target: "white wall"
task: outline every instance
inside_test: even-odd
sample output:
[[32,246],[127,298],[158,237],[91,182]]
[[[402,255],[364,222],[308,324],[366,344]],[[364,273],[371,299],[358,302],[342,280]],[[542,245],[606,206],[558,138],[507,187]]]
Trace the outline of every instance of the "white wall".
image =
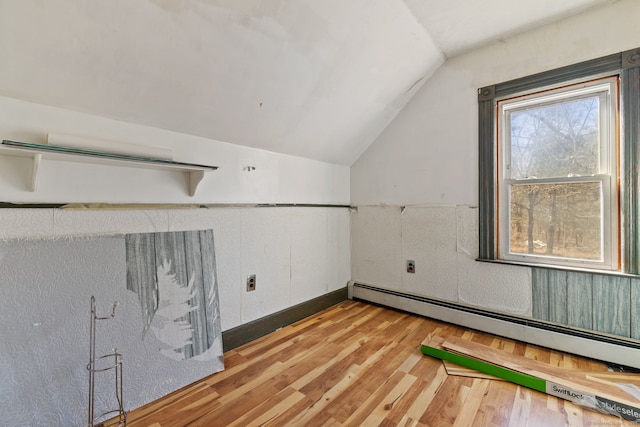
[[[531,315],[531,290],[529,269],[509,266],[498,266],[474,261],[477,254],[477,209],[469,206],[432,205],[428,206],[359,206],[352,216],[352,280],[404,292],[472,305],[519,315]],[[412,274],[406,272],[406,260],[415,260],[416,272]]]
[[8,96],[148,125],[349,166],[409,100],[420,85],[445,59],[441,52],[403,0],[360,0],[319,2],[315,0],[280,1],[142,0],[111,0],[106,4],[83,0],[46,1],[45,0],[0,1],[0,16],[10,17],[0,28],[0,56],[4,61],[0,71],[0,94]]
[[[126,233],[212,229],[214,233],[218,284],[220,295],[222,329],[226,330],[343,287],[350,278],[350,265],[349,214],[347,208],[323,208],[270,207],[266,208],[241,208],[122,210],[16,209],[0,209],[0,240],[29,239],[90,235],[110,235]],[[257,274],[257,286],[255,291],[246,293],[246,275]]]
[[[104,139],[151,145],[172,149],[176,161],[218,165],[220,169],[206,175],[194,197],[187,196],[184,174],[66,162],[43,161],[38,191],[28,192],[31,169],[28,159],[0,155],[0,202],[51,203],[150,203],[185,204],[345,204],[349,203],[349,168],[225,143],[7,98],[0,98],[0,138],[44,144],[47,132],[84,135]],[[214,229],[223,330],[229,329],[345,286],[350,277],[350,221],[348,208],[314,207],[211,207],[207,209],[0,209],[0,239],[10,239],[206,229]],[[257,291],[245,292],[246,275],[257,274]],[[243,170],[248,165],[257,168],[250,172]]]
[[[206,173],[193,198],[188,195],[184,174],[180,173],[57,161],[42,161],[37,192],[30,192],[31,164],[26,158],[0,156],[0,199],[5,202],[102,203],[285,203],[349,204],[349,167],[342,166],[240,146],[160,129],[118,121],[13,99],[0,97],[0,138],[18,141],[44,144],[48,133],[78,135],[100,139],[155,146],[172,150],[176,161],[218,166],[218,170]],[[256,170],[246,171],[247,166],[254,166]]]
[[[35,143],[45,143],[47,133],[78,135],[172,149],[176,161],[220,166],[219,170],[207,173],[193,198],[188,195],[184,173],[43,160],[39,174],[37,192],[30,192],[32,166],[28,158],[0,155],[0,202],[25,203],[83,204],[74,208],[0,208],[0,240],[35,239],[36,244],[44,245],[42,238],[65,238],[75,236],[213,229],[222,331],[227,330],[344,287],[350,278],[350,220],[348,208],[325,206],[349,204],[350,168],[132,124],[8,98],[0,98],[0,138]],[[32,425],[38,414],[49,413],[52,387],[44,391],[25,380],[20,389],[36,388],[29,395],[35,397],[16,418],[3,420],[12,425]],[[126,283],[115,289],[122,272],[113,271],[112,283],[92,284],[103,300],[121,299],[123,291],[127,296]],[[45,296],[58,289],[69,289],[59,275],[53,274],[46,281],[32,282],[30,292]],[[125,400],[126,409],[132,409],[167,392],[167,387],[138,393],[134,387],[127,387],[135,393]],[[89,278],[98,277],[110,260],[99,263],[79,257],[78,262]],[[50,425],[81,425],[82,415],[56,414],[48,421]],[[21,313],[20,325],[40,324],[27,308],[14,307],[15,312]],[[42,268],[35,259],[20,266],[8,265],[9,269],[32,265],[32,271],[14,271],[23,278]],[[55,349],[55,335],[45,335],[38,346]],[[252,274],[257,276],[256,291],[246,292],[246,277]],[[286,207],[242,207],[254,204],[286,204]],[[0,302],[0,310],[19,301],[11,298]],[[52,360],[69,360],[61,350],[52,355]],[[76,389],[74,406],[87,396]],[[15,360],[4,360],[8,373],[17,364]],[[174,208],[158,206],[142,208],[142,204],[171,204]],[[3,283],[0,277],[0,289],[11,289],[11,283]],[[23,381],[25,377],[9,375],[10,381]],[[182,376],[181,381],[194,381],[197,377]],[[319,205],[315,207],[288,206],[295,204]],[[11,404],[11,396],[4,395],[6,403]],[[81,208],[92,203],[90,210]],[[99,202],[107,205],[97,209]],[[246,171],[248,165],[256,170]]]
[[[531,304],[530,273],[528,268],[479,263],[473,261],[477,254],[478,146],[477,88],[594,58],[640,47],[640,34],[637,30],[637,18],[640,14],[640,1],[623,0],[618,2],[512,38],[449,60],[441,67],[383,133],[351,168],[351,204],[360,208],[352,217],[353,227],[352,279],[381,286],[517,314],[530,314]],[[416,275],[404,272],[405,259],[416,259]],[[401,206],[409,206],[401,213]]]
[[[88,377],[78,355],[88,355],[89,341],[65,345],[70,337],[59,328],[89,331],[89,296],[94,294],[100,305],[100,315],[106,315],[110,300],[120,302],[116,322],[101,326],[99,345],[109,343],[98,355],[116,346],[124,353],[125,408],[130,410],[220,369],[219,364],[203,364],[194,359],[173,367],[174,362],[156,352],[163,345],[150,336],[140,343],[143,321],[138,297],[127,289],[124,239],[112,236],[127,233],[212,229],[213,233],[222,330],[226,330],[344,287],[350,278],[350,221],[348,208],[314,207],[219,207],[180,209],[0,209],[0,263],[6,274],[0,277],[0,312],[5,316],[0,335],[0,370],[0,402],[0,411],[7,426],[49,425],[54,426],[80,426],[85,417]],[[106,393],[110,384],[102,378],[97,386],[97,414],[104,412]],[[256,291],[246,293],[246,276],[257,274]],[[179,372],[156,384],[158,372]],[[20,358],[29,348],[35,352],[31,358]],[[71,238],[86,235],[108,237],[91,239]],[[31,370],[24,368],[36,358]],[[7,414],[2,407],[16,409]],[[52,352],[42,360],[42,353]]]

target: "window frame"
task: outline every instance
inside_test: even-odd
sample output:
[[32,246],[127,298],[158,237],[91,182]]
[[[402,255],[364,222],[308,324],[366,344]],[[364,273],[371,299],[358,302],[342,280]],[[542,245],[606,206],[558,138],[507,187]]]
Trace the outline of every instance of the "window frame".
[[[640,48],[638,48],[506,82],[478,89],[479,137],[479,260],[538,266],[615,274],[629,274],[637,276],[639,272],[640,239],[638,235],[640,188],[636,171],[640,164]],[[498,101],[531,93],[575,84],[610,76],[619,78],[619,135],[621,147],[619,171],[612,184],[620,187],[614,214],[621,220],[615,231],[620,230],[616,248],[611,248],[615,261],[608,267],[586,263],[547,263],[542,259],[538,264],[530,259],[505,259],[498,253],[499,225],[498,199],[499,169],[497,151],[497,129]]]
[[[618,232],[619,216],[618,207],[619,193],[617,182],[619,167],[619,120],[618,116],[619,92],[619,77],[615,75],[539,91],[505,99],[497,99],[497,131],[496,145],[498,160],[497,176],[498,212],[498,257],[502,260],[540,264],[548,263],[561,266],[610,270],[617,270],[619,266],[618,259],[619,236]],[[596,95],[603,101],[600,105],[598,118],[600,136],[598,173],[590,176],[574,177],[516,178],[510,176],[507,162],[511,156],[511,137],[509,133],[510,115],[532,106],[543,106],[592,95]],[[601,187],[601,259],[592,260],[535,254],[516,253],[510,250],[511,221],[510,214],[510,187],[522,184],[569,184],[582,182],[599,182]]]

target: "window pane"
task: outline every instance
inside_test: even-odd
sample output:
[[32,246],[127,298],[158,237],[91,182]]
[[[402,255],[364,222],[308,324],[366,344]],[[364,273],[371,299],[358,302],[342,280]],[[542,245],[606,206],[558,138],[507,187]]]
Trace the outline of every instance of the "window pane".
[[579,183],[544,184],[523,184],[511,185],[510,196],[510,216],[511,220],[510,239],[510,252],[518,254],[530,254],[588,260],[602,260],[602,194],[600,182],[581,182]]
[[536,106],[510,112],[511,170],[511,179],[544,178],[580,176],[591,176],[600,173],[599,146],[599,98],[597,95],[585,98],[568,100],[563,102]]

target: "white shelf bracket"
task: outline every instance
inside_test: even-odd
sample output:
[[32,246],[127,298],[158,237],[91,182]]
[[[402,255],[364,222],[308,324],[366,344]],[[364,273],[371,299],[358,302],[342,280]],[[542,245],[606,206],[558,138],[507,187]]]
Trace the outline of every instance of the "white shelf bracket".
[[38,178],[39,171],[42,159],[42,154],[34,154],[32,158],[32,170],[31,185],[31,189],[30,187],[31,192],[35,192],[37,190]]
[[184,173],[188,175],[188,190],[189,196],[193,197],[196,191],[199,184],[202,180],[204,176],[205,172],[202,170],[197,170]]

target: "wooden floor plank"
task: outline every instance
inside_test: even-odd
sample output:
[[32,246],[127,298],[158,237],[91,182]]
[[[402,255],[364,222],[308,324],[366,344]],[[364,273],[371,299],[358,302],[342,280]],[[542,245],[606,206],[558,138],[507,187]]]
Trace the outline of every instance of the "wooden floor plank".
[[415,398],[407,410],[408,417],[419,422],[429,406],[443,385],[449,378],[444,367],[440,364],[435,364],[438,368],[435,374]]
[[596,361],[541,348],[378,306],[356,301],[346,301],[224,354],[226,369],[129,413],[127,427],[149,427],[284,426],[340,427],[345,426],[423,427],[428,426],[539,426],[622,425],[617,418],[577,406],[569,402],[504,381],[449,375],[441,361],[421,354],[420,344],[429,335],[445,341],[451,337],[462,337],[505,353],[526,357],[561,368],[598,376],[632,380],[638,378],[630,374],[607,373],[604,365]]
[[463,409],[457,416],[453,425],[455,427],[467,427],[471,425],[488,389],[489,384],[489,380],[483,379],[474,379],[463,405]]
[[464,367],[449,361],[443,360],[443,364],[447,372],[447,374],[452,375],[465,376],[475,378],[484,379],[499,380],[503,379],[496,377],[489,374],[483,373],[470,368]]
[[640,401],[618,387],[614,384],[601,381],[596,383],[588,379],[583,373],[542,362],[538,359],[515,356],[507,352],[498,352],[491,348],[471,341],[451,337],[442,345],[448,350],[452,350],[462,354],[469,355],[476,359],[491,363],[547,381],[560,383],[571,388],[602,397],[633,407],[640,407]]
[[303,394],[292,388],[289,387],[264,401],[242,416],[230,423],[229,427],[261,426],[276,418],[287,410],[288,408],[305,399]]
[[393,406],[398,400],[410,387],[415,382],[416,378],[410,375],[397,371],[382,385],[370,394],[368,398],[360,405],[350,415],[344,422],[345,425],[378,425],[386,416]]

